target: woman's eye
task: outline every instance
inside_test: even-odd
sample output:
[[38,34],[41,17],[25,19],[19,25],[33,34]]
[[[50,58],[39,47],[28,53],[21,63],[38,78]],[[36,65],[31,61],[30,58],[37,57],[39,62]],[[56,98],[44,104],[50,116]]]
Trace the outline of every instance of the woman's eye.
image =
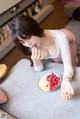
[[28,38],[25,36],[23,36],[23,39],[26,40]]
[[19,40],[20,43],[23,44],[24,44],[24,41]]

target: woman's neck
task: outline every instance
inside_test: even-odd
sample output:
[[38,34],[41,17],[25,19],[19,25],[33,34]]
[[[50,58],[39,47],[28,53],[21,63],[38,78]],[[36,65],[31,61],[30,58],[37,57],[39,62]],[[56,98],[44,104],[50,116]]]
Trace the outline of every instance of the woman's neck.
[[52,33],[48,30],[44,30],[44,37],[41,38],[41,43],[40,47],[43,47],[41,46],[46,47],[51,44],[54,43],[54,38]]

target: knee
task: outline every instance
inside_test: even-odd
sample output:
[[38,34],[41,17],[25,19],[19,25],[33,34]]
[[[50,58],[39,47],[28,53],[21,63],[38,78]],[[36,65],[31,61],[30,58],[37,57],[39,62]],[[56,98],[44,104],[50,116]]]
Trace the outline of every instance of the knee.
[[0,104],[6,103],[8,100],[8,99],[5,93],[0,89]]

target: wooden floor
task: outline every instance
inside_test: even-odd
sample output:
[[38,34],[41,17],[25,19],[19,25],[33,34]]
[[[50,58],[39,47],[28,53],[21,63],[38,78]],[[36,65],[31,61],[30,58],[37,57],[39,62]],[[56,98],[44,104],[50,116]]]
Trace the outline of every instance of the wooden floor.
[[[55,0],[54,5],[55,7],[53,19],[54,27],[54,29],[57,29],[65,27],[69,20],[67,16],[65,14],[63,8],[63,3],[62,5],[60,1],[62,0]],[[20,52],[17,46],[9,52],[0,62],[0,64],[3,63],[7,65],[8,69],[8,71],[21,59],[26,58],[26,56],[22,53]]]
[[68,18],[66,14],[65,16],[64,8],[64,4],[61,3],[61,0],[55,0],[55,2],[53,2],[54,6],[54,11],[50,14],[52,15],[50,15],[42,22],[40,23],[42,24],[40,24],[42,28],[49,29],[57,29],[64,28],[64,26],[69,22],[69,18]]

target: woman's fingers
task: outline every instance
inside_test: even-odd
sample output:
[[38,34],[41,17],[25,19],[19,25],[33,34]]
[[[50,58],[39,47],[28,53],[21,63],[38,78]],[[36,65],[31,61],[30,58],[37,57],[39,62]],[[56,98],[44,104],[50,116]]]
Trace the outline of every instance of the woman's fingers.
[[65,92],[63,95],[63,98],[67,100],[71,99],[73,95],[73,94],[69,92]]
[[42,61],[43,57],[43,53],[40,54],[40,58]]
[[34,55],[34,46],[32,49],[32,54],[31,58],[33,59]]
[[63,98],[68,100],[71,99],[74,94],[74,91],[73,86],[72,86],[70,81],[62,81],[61,88],[61,94]]
[[39,50],[35,47],[33,47],[32,50],[32,54],[31,58],[34,59],[41,59],[41,54],[40,50]]

